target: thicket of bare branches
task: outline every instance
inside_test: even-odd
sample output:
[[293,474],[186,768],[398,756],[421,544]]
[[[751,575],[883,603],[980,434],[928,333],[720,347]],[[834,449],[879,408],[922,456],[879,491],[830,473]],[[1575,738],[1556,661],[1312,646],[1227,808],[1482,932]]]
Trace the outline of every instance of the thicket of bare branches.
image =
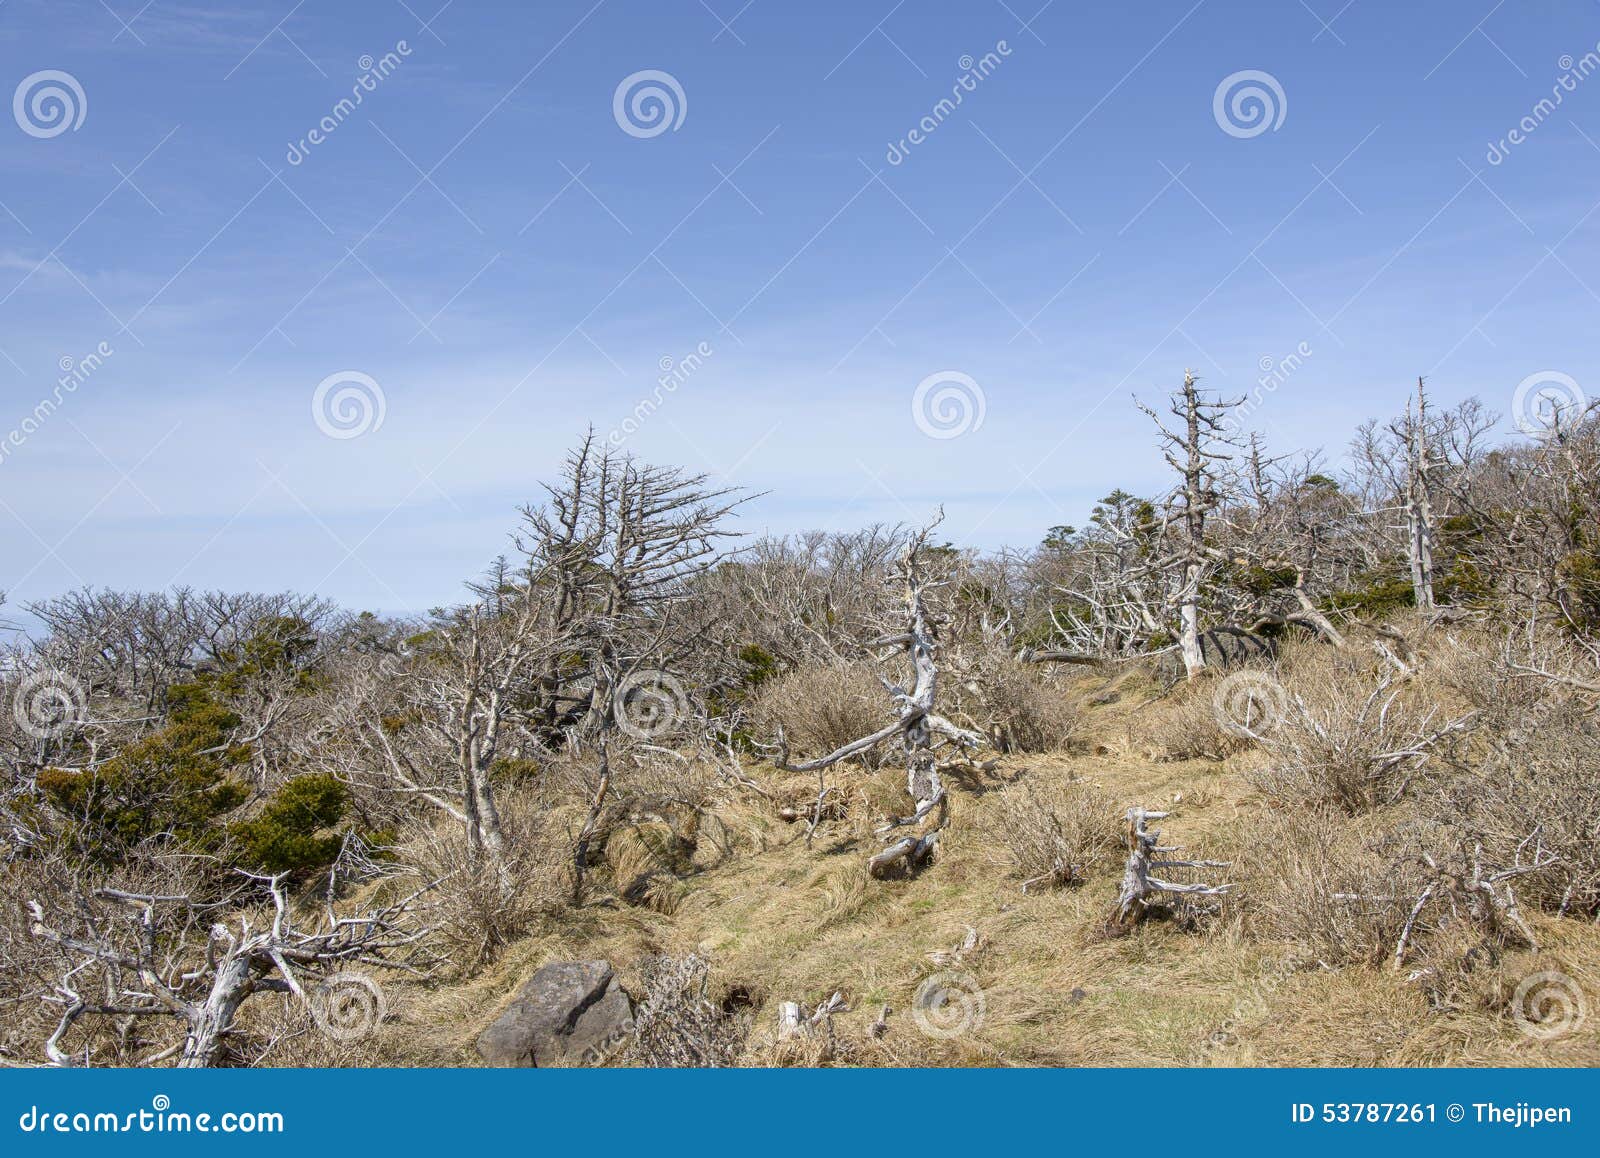
[[1449,741],[1462,735],[1472,721],[1470,713],[1452,716],[1433,704],[1421,704],[1388,672],[1372,676],[1363,670],[1330,670],[1317,681],[1297,681],[1278,717],[1270,721],[1260,741],[1267,760],[1251,772],[1251,779],[1265,793],[1295,806],[1334,807],[1351,814],[1393,805],[1416,786]]
[[1023,892],[1081,884],[1095,870],[1114,860],[1119,841],[1117,809],[1105,794],[1085,784],[1073,784],[1061,793],[1047,795],[1029,783],[1023,783],[1006,789],[999,802],[996,835],[1010,857],[1010,869],[1023,879]]
[[[1588,917],[1600,909],[1596,704],[1600,691],[1600,417],[1564,413],[1538,436],[1490,444],[1491,417],[1473,402],[1442,412],[1419,383],[1396,419],[1362,427],[1343,475],[1313,454],[1277,455],[1239,430],[1234,407],[1188,374],[1155,421],[1172,485],[1153,495],[1111,489],[1082,527],[1053,527],[1033,549],[987,554],[940,542],[931,524],[747,541],[736,534],[743,495],[692,472],[643,464],[584,438],[458,603],[409,620],[351,613],[296,594],[78,591],[27,606],[41,628],[0,655],[0,869],[7,893],[30,901],[0,922],[0,987],[6,1060],[29,1064],[225,1064],[272,1055],[246,1025],[288,1024],[323,973],[348,960],[470,973],[543,925],[595,903],[676,911],[698,873],[735,855],[740,838],[717,818],[734,804],[802,821],[806,845],[827,825],[880,876],[910,875],[937,863],[941,836],[1000,757],[1064,749],[1079,725],[1078,676],[1111,681],[1153,659],[1185,686],[1139,685],[1156,706],[1124,718],[1167,759],[1224,758],[1250,748],[1248,775],[1279,812],[1261,864],[1240,866],[1259,928],[1320,946],[1328,959],[1406,960],[1441,929],[1470,925],[1506,942],[1532,939],[1529,911]],[[1116,806],[1085,787],[1050,796],[1022,781],[999,798],[1011,864],[1031,892],[1105,871]],[[659,969],[660,1032],[642,1056],[704,1064],[731,1056],[696,964]],[[1211,676],[1233,672],[1271,681],[1282,694],[1268,720],[1219,714]],[[874,817],[863,784],[888,763],[903,769],[905,798]]]

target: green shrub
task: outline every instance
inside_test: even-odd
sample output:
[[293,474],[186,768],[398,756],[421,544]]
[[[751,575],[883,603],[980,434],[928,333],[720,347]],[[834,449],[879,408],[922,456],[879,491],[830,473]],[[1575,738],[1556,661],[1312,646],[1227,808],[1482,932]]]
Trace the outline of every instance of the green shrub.
[[243,867],[274,873],[308,874],[326,869],[339,853],[344,834],[333,830],[342,818],[349,798],[345,786],[329,774],[307,774],[288,781],[273,796],[255,818],[227,826],[236,846],[236,860]]
[[177,685],[168,692],[168,726],[133,743],[92,771],[80,772],[51,768],[41,772],[36,783],[48,802],[66,818],[66,835],[93,857],[116,860],[128,849],[154,837],[169,836],[194,848],[209,849],[216,843],[213,822],[248,799],[249,788],[227,776],[230,770],[248,759],[248,748],[227,742],[240,718],[214,702],[197,685]]

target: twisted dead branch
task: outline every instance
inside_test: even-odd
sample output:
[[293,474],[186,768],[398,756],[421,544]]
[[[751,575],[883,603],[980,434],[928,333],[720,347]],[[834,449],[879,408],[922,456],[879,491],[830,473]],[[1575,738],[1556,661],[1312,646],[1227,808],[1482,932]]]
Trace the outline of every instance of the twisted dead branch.
[[1150,811],[1136,807],[1127,812],[1129,853],[1118,900],[1117,921],[1125,926],[1139,922],[1163,894],[1179,896],[1214,896],[1226,894],[1233,888],[1232,884],[1177,883],[1154,876],[1152,872],[1176,869],[1230,868],[1230,862],[1157,859],[1182,851],[1176,846],[1159,846],[1160,830],[1150,831],[1146,826],[1149,821],[1158,821],[1167,817],[1170,813]]
[[905,752],[907,793],[916,804],[909,815],[888,818],[876,834],[886,838],[905,827],[916,830],[894,840],[867,862],[872,875],[883,876],[898,866],[911,873],[929,858],[948,820],[948,798],[936,755],[941,742],[968,754],[986,743],[981,733],[959,727],[934,711],[938,688],[938,618],[928,609],[927,594],[942,584],[930,577],[927,564],[928,538],[942,520],[942,513],[910,540],[892,578],[903,586],[904,630],[872,640],[867,646],[899,649],[909,660],[915,677],[909,690],[880,676],[896,705],[897,718],[883,728],[845,744],[825,756],[799,763],[790,762],[787,740],[778,732],[774,765],[787,772],[819,774],[819,795],[813,814],[813,830],[829,791],[820,773],[846,759],[899,736]]
[[[188,895],[154,895],[99,888],[93,895],[122,911],[124,919],[111,918],[81,935],[54,928],[38,900],[28,902],[31,935],[58,947],[68,963],[49,1000],[62,1008],[58,1025],[43,1047],[51,1065],[72,1066],[75,1058],[62,1047],[67,1035],[83,1017],[133,1018],[172,1017],[184,1031],[182,1041],[140,1061],[144,1066],[177,1054],[179,1068],[215,1067],[225,1060],[239,1009],[250,996],[262,992],[290,993],[311,1007],[304,980],[340,965],[361,964],[416,971],[418,947],[429,930],[407,920],[419,899],[439,882],[434,881],[391,904],[358,915],[341,917],[329,905],[321,929],[307,933],[294,928],[282,875],[262,876],[240,871],[240,875],[265,887],[273,907],[266,927],[253,927],[249,915],[239,915],[236,929],[219,920],[208,927],[203,944],[191,943],[211,905],[198,905]],[[84,996],[90,987],[77,979],[87,971],[105,997]]]

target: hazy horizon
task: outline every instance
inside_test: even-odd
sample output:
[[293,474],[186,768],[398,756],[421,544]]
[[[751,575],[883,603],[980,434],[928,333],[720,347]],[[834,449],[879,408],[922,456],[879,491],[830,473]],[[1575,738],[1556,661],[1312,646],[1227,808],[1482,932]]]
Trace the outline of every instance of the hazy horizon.
[[[739,520],[752,535],[924,520],[942,503],[948,539],[972,547],[1029,546],[1116,487],[1150,494],[1166,485],[1147,419],[1128,400],[1155,401],[1192,365],[1210,388],[1261,397],[1246,421],[1278,452],[1322,448],[1335,466],[1359,422],[1396,413],[1420,373],[1442,406],[1472,395],[1506,415],[1524,381],[1591,384],[1597,202],[1584,190],[1600,172],[1600,14],[1593,5],[1503,6],[1161,2],[1122,12],[1039,5],[749,5],[304,3],[212,8],[13,1],[0,8],[0,53],[15,100],[0,154],[0,518],[12,528],[3,613],[74,587],[308,590],[352,609],[413,613],[459,597],[588,424],[637,455],[766,493]],[[70,106],[64,123],[29,97],[52,87]],[[653,87],[666,106],[628,99]],[[942,387],[965,405],[939,410]]]

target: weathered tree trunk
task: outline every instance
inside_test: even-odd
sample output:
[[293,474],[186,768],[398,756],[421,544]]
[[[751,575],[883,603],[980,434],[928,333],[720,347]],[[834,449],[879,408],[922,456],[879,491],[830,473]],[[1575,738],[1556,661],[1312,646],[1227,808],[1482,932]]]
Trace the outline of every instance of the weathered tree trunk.
[[1411,423],[1410,458],[1407,480],[1408,557],[1416,608],[1427,611],[1435,606],[1433,562],[1434,538],[1434,518],[1431,506],[1431,483],[1429,477],[1431,449],[1427,440],[1427,403],[1423,379],[1418,377],[1416,419]]
[[1208,517],[1221,501],[1220,489],[1226,484],[1221,467],[1233,457],[1226,448],[1239,446],[1226,427],[1228,412],[1240,405],[1241,400],[1209,399],[1201,393],[1196,376],[1186,369],[1182,389],[1173,392],[1170,413],[1182,422],[1181,430],[1170,429],[1152,409],[1140,405],[1156,424],[1163,442],[1164,458],[1181,480],[1167,501],[1164,531],[1172,533],[1175,519],[1178,541],[1161,566],[1176,579],[1166,583],[1165,605],[1176,610],[1178,621],[1178,645],[1187,678],[1193,679],[1207,664],[1201,642],[1200,611],[1205,582],[1215,563],[1215,555],[1206,542]]
[[1179,644],[1187,678],[1193,679],[1206,665],[1200,640],[1199,610],[1200,566],[1197,562],[1186,565],[1184,585],[1179,607],[1180,619],[1180,629]]
[[780,1003],[779,1012],[779,1023],[778,1038],[781,1042],[798,1036],[803,1032],[804,1023],[802,1006],[797,1002],[789,1001]]
[[590,845],[604,809],[611,785],[608,743],[603,736],[599,744],[599,778],[597,789],[584,823],[574,844],[574,865],[573,904],[580,907],[583,902],[583,892]]
[[906,756],[907,792],[916,805],[909,816],[890,818],[876,833],[886,837],[903,827],[915,827],[915,832],[899,838],[868,860],[871,875],[881,876],[900,866],[912,872],[930,856],[949,817],[948,800],[934,749],[935,735],[968,751],[985,743],[983,735],[960,727],[934,712],[939,680],[937,621],[925,603],[925,588],[930,585],[920,554],[936,521],[912,540],[901,560],[899,576],[904,583],[905,630],[873,641],[872,646],[903,647],[912,662],[914,678],[910,691],[884,680],[898,707],[899,718],[885,728],[844,745],[828,755],[800,764],[790,764],[786,744],[780,731],[775,765],[789,772],[816,772],[900,734]]
[[[309,999],[296,973],[321,972],[346,961],[382,965],[390,953],[404,954],[411,962],[438,963],[420,944],[429,930],[398,927],[421,895],[438,885],[436,880],[384,907],[340,918],[330,910],[320,931],[304,932],[293,928],[284,874],[268,877],[235,870],[267,887],[276,913],[264,928],[249,909],[238,914],[236,932],[221,920],[207,928],[195,915],[207,909],[187,895],[138,894],[99,888],[94,897],[134,911],[87,937],[68,935],[48,925],[44,908],[36,899],[27,903],[31,934],[77,959],[54,986],[62,1011],[60,1022],[45,1044],[45,1052],[54,1065],[90,1064],[97,1047],[91,1038],[78,1062],[61,1047],[65,1035],[85,1015],[112,1019],[124,1046],[133,1026],[146,1017],[168,1017],[182,1025],[183,1040],[133,1063],[146,1066],[176,1055],[178,1068],[213,1068],[228,1059],[228,1039],[243,1003],[258,992],[292,993],[303,1002]],[[104,997],[87,1001],[77,992],[75,978],[91,965],[102,969],[94,984]],[[121,940],[113,927],[125,920],[135,921],[136,941]]]
[[219,965],[209,993],[204,1003],[189,1010],[187,1035],[180,1059],[177,1064],[179,1068],[207,1068],[217,1066],[225,1050],[225,1036],[232,1026],[239,1007],[252,991],[251,955],[230,950]]

